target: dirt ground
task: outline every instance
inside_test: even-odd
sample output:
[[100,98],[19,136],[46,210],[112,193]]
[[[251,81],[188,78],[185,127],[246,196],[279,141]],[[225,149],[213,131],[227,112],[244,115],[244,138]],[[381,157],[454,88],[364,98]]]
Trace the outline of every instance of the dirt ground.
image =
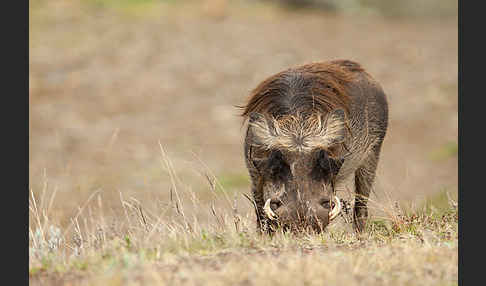
[[251,212],[251,207],[240,194],[249,192],[249,182],[242,151],[244,130],[237,106],[243,104],[251,89],[268,76],[291,66],[321,60],[350,59],[361,63],[382,85],[388,96],[390,111],[390,121],[379,164],[375,201],[392,200],[417,203],[445,191],[457,196],[458,66],[458,35],[457,18],[399,19],[319,12],[305,10],[294,12],[262,4],[216,5],[186,5],[161,2],[148,8],[141,6],[136,8],[103,6],[97,4],[87,5],[72,1],[30,2],[29,84],[29,169],[30,187],[36,196],[43,197],[43,189],[56,194],[53,204],[54,223],[65,224],[94,191],[98,191],[115,216],[120,210],[120,196],[135,198],[147,207],[166,202],[170,196],[171,178],[165,166],[160,145],[172,162],[179,182],[196,193],[202,204],[210,204],[212,197],[205,174],[214,174],[230,197],[236,199],[241,212]]

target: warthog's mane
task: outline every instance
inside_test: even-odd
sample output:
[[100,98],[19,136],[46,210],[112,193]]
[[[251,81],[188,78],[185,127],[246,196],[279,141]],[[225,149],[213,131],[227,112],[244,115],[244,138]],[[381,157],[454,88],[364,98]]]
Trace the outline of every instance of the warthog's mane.
[[309,152],[317,148],[328,150],[331,147],[344,142],[344,134],[348,129],[346,121],[336,116],[331,116],[324,118],[319,114],[313,114],[308,117],[299,113],[296,115],[287,115],[280,118],[279,120],[271,119],[271,122],[265,121],[269,119],[257,120],[249,123],[252,129],[254,140],[252,143],[260,146],[265,149],[283,149],[291,151]]
[[[343,131],[349,130],[346,118],[349,113],[350,98],[346,92],[346,87],[354,78],[357,72],[364,71],[359,64],[346,60],[338,60],[321,63],[313,63],[285,70],[268,78],[258,85],[251,93],[247,104],[243,108],[242,116],[248,118],[251,113],[265,114],[266,120],[251,120],[250,125],[257,141],[255,143],[269,149],[276,148],[283,148],[289,150],[308,151],[318,147],[326,149],[332,145],[341,143],[344,138]],[[334,110],[342,110],[343,114],[333,114]]]

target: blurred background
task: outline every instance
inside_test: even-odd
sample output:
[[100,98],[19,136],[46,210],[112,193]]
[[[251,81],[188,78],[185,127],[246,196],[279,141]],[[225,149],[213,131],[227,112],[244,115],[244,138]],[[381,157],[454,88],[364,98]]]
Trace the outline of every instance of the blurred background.
[[107,217],[116,218],[121,212],[121,200],[132,198],[148,209],[160,210],[169,205],[175,188],[182,198],[193,202],[185,205],[186,213],[194,213],[202,220],[211,215],[207,206],[214,204],[229,210],[236,206],[239,212],[252,214],[252,207],[241,194],[249,192],[249,179],[242,152],[244,132],[240,112],[235,106],[244,104],[249,92],[263,79],[288,67],[321,60],[348,59],[361,63],[382,85],[389,98],[390,122],[379,165],[373,201],[399,201],[404,204],[423,204],[432,201],[437,208],[447,201],[446,193],[457,198],[458,52],[457,0],[416,0],[402,1],[380,0],[214,0],[196,1],[156,0],[30,0],[29,5],[29,185],[34,196],[51,204],[54,223],[65,224],[94,193],[102,200]]

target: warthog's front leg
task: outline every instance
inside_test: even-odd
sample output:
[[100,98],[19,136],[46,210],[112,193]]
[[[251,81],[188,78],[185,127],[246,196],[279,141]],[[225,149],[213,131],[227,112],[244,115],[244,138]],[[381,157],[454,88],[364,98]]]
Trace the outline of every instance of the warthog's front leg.
[[355,190],[356,194],[355,199],[353,220],[353,224],[355,231],[359,232],[363,232],[365,228],[368,215],[368,209],[367,204],[370,192],[372,188],[376,173],[377,164],[378,162],[381,144],[378,144],[373,150],[372,154],[366,159],[364,164],[356,170],[355,175]]

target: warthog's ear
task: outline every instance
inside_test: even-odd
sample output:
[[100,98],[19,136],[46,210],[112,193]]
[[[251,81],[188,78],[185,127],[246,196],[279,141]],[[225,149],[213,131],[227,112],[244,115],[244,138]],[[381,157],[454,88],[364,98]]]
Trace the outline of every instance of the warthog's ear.
[[341,109],[337,109],[328,114],[323,130],[323,135],[326,146],[330,146],[344,142],[346,134],[348,128],[346,116],[345,112]]
[[250,133],[252,134],[252,144],[257,145],[266,146],[270,146],[273,141],[275,136],[277,136],[277,131],[273,122],[273,120],[268,118],[262,114],[254,112],[249,113],[249,124],[248,128]]

